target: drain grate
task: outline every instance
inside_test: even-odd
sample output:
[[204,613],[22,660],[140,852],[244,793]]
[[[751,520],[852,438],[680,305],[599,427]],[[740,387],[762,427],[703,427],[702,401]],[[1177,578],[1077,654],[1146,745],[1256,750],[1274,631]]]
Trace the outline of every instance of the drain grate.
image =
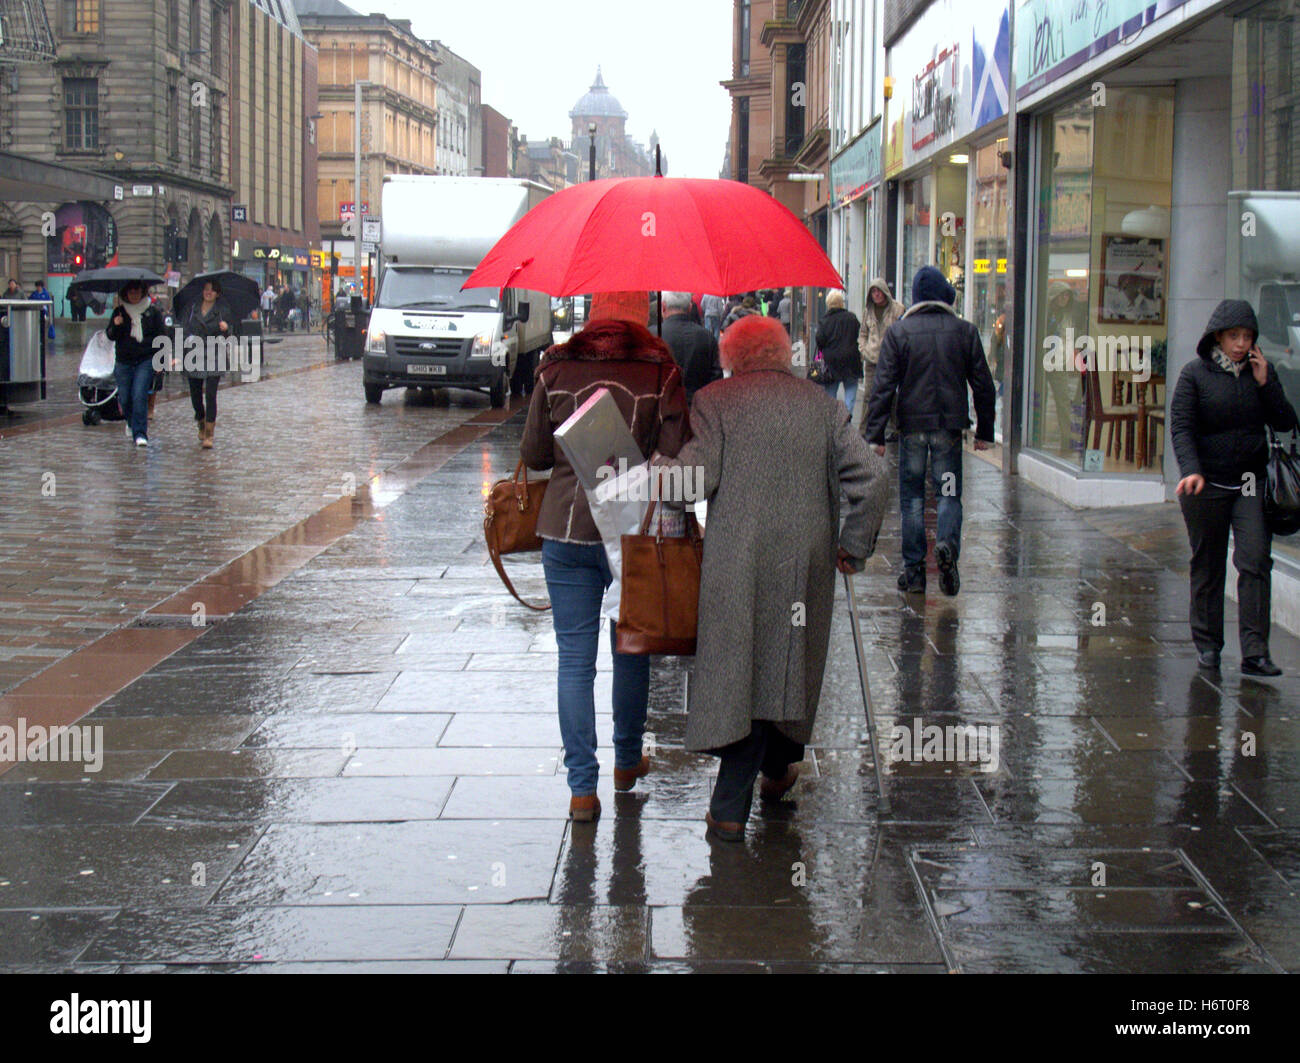
[[187,629],[193,627],[203,628],[214,626],[226,617],[208,615],[204,625],[193,625],[193,617],[185,615],[149,614],[139,617],[127,627],[135,629]]

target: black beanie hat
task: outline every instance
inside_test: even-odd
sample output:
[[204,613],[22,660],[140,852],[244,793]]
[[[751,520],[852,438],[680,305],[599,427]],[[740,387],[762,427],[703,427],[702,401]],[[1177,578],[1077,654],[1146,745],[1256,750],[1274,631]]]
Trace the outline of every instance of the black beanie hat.
[[1235,328],[1246,328],[1252,331],[1252,347],[1258,339],[1259,329],[1256,315],[1250,303],[1245,300],[1230,300],[1226,299],[1220,302],[1212,314],[1196,349],[1199,356],[1208,359],[1216,344],[1215,333]]

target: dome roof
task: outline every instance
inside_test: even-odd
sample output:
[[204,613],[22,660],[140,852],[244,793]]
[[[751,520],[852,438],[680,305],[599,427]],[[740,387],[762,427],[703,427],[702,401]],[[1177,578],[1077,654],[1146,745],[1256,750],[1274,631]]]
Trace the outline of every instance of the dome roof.
[[614,117],[627,118],[627,113],[609,90],[603,81],[600,67],[598,66],[596,77],[588,92],[580,98],[569,113],[570,118],[589,117]]

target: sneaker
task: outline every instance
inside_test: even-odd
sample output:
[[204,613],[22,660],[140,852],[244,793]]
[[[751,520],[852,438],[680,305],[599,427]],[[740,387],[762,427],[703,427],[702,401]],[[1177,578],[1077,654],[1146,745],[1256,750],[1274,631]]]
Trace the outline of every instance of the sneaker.
[[960,591],[960,578],[955,557],[955,552],[951,544],[947,542],[936,543],[935,555],[940,575],[940,588],[946,596],[955,596]]
[[132,441],[134,438],[133,431],[128,421],[124,426],[125,435],[128,441]]
[[898,589],[905,593],[925,593],[926,587],[926,575],[923,565],[915,568],[905,568],[899,575],[897,583]]
[[135,445],[138,447],[146,447],[149,445],[146,437],[140,436],[135,438]]

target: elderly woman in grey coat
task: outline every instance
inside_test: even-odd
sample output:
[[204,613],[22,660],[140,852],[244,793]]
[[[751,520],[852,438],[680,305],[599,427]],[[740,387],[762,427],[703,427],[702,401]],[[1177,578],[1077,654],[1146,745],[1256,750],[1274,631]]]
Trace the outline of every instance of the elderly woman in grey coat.
[[849,411],[822,388],[791,373],[791,341],[778,320],[755,316],[738,320],[721,338],[720,363],[733,374],[698,391],[692,413],[694,436],[673,459],[657,458],[659,465],[693,468],[697,495],[708,503],[701,581],[696,665],[685,739],[686,749],[719,755],[721,764],[706,821],[713,835],[728,841],[742,841],[758,772],[763,773],[762,797],[776,801],[794,785],[816,714],[828,650],[836,573],[859,571],[873,551],[887,501],[886,465],[850,426]]

